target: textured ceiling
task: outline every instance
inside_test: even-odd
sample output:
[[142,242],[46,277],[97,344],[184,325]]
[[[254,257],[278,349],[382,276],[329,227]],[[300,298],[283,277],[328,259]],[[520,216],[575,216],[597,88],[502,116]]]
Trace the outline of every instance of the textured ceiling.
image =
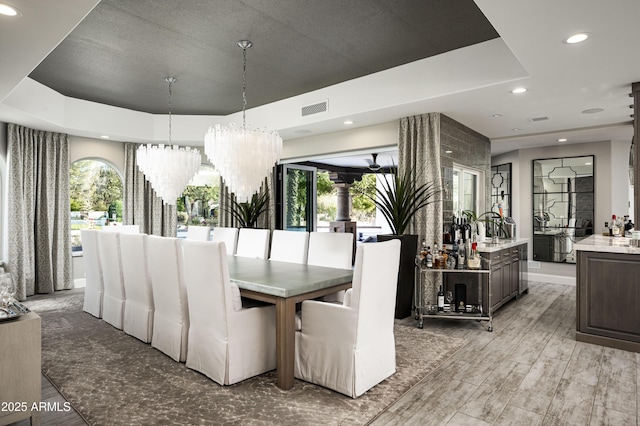
[[149,113],[166,113],[168,106],[168,87],[164,77],[173,75],[179,80],[173,87],[173,113],[225,115],[242,109],[242,51],[236,44],[239,39],[250,39],[255,46],[247,51],[247,98],[249,108],[277,101],[431,56],[498,37],[497,33],[472,0],[215,0],[103,0],[39,65],[31,74],[31,78],[67,96]]

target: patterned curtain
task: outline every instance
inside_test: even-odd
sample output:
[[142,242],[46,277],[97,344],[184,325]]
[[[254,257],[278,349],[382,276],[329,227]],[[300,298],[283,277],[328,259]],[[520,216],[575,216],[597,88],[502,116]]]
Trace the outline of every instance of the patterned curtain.
[[[415,181],[419,184],[427,182],[437,182],[438,186],[442,189],[442,177],[440,159],[440,113],[431,113],[422,115],[403,118],[400,120],[399,133],[398,168],[408,167],[416,172]],[[432,245],[435,240],[440,248],[442,244],[443,223],[442,214],[442,200],[440,196],[437,201],[422,209],[415,217],[408,229],[408,234],[417,234],[420,240],[425,239],[428,245]],[[431,274],[427,276],[435,280],[423,284],[423,297],[431,305],[435,299],[438,274]]]
[[163,204],[162,199],[157,195],[136,164],[136,153],[139,145],[134,143],[124,143],[125,153],[125,177],[123,211],[123,224],[128,225],[136,224],[140,226],[140,232],[145,234],[175,237],[177,229],[177,212],[175,206]]
[[69,150],[68,135],[35,130],[12,124],[8,124],[8,157],[9,161],[8,182],[9,217],[8,224],[8,239],[9,269],[17,285],[16,299],[22,300],[37,293],[52,293],[56,290],[73,289],[71,261],[70,236]]
[[[259,217],[257,227],[260,228],[274,230],[275,228],[275,194],[274,181],[273,177],[276,169],[271,175],[265,177],[263,185],[269,188],[269,197],[267,210]],[[230,193],[221,176],[220,181],[219,218],[218,222],[220,227],[236,227],[238,226],[237,222],[228,211],[229,198]]]

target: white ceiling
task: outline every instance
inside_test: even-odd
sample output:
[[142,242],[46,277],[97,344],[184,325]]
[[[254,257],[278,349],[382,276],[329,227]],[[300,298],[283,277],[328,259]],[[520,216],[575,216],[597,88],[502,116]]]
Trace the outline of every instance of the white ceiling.
[[[493,155],[517,149],[557,144],[560,137],[567,138],[569,143],[611,140],[628,140],[632,138],[630,84],[640,80],[640,55],[635,54],[634,45],[640,38],[640,26],[635,21],[640,14],[640,2],[636,0],[605,2],[594,0],[474,0],[500,35],[498,38],[253,108],[246,113],[249,124],[277,129],[286,141],[345,129],[345,119],[356,121],[350,128],[394,121],[403,116],[438,111],[491,138]],[[66,97],[28,78],[29,74],[96,4],[96,0],[70,0],[34,3],[28,0],[10,0],[22,10],[22,16],[14,21],[0,16],[0,120],[79,136],[96,137],[106,133],[114,140],[161,142],[167,139],[167,115],[144,113]],[[181,144],[202,145],[202,136],[209,125],[239,120],[239,113],[224,116],[173,116],[173,140]],[[324,100],[329,100],[329,112],[301,118],[300,107]],[[577,31],[589,32],[592,36],[580,45],[566,45],[562,40]],[[515,96],[509,91],[517,86],[528,87],[528,92]],[[581,111],[602,107],[601,113],[585,114]],[[549,117],[541,121],[530,121],[540,117]]]

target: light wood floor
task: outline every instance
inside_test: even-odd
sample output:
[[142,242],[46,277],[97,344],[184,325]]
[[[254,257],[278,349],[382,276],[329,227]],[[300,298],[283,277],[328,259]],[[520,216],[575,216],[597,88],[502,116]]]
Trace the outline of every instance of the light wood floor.
[[[575,341],[575,287],[531,282],[529,294],[509,303],[496,313],[493,333],[486,331],[486,322],[465,321],[425,320],[424,330],[467,339],[469,343],[372,422],[373,425],[550,425],[640,425],[640,354],[607,348]],[[84,425],[82,418],[75,413],[51,412],[43,414],[42,425]],[[63,401],[62,397],[43,375],[43,400]],[[405,323],[414,324],[413,319],[406,319]]]
[[493,322],[494,333],[486,332],[486,323],[448,321],[435,319],[425,321],[424,329],[467,339],[469,343],[444,364],[413,388],[376,420],[374,425],[587,425],[638,425],[640,421],[640,354],[607,348],[575,341],[575,287],[531,282],[529,294],[509,303],[497,312]]

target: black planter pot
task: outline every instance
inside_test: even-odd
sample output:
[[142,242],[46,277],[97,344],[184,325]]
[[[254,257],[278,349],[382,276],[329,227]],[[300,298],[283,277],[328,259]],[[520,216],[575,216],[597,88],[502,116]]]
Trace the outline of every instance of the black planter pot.
[[413,300],[415,281],[415,258],[418,247],[418,235],[377,235],[377,241],[386,241],[394,239],[399,239],[401,243],[400,261],[399,268],[397,286],[395,316],[396,319],[402,319],[412,315]]

